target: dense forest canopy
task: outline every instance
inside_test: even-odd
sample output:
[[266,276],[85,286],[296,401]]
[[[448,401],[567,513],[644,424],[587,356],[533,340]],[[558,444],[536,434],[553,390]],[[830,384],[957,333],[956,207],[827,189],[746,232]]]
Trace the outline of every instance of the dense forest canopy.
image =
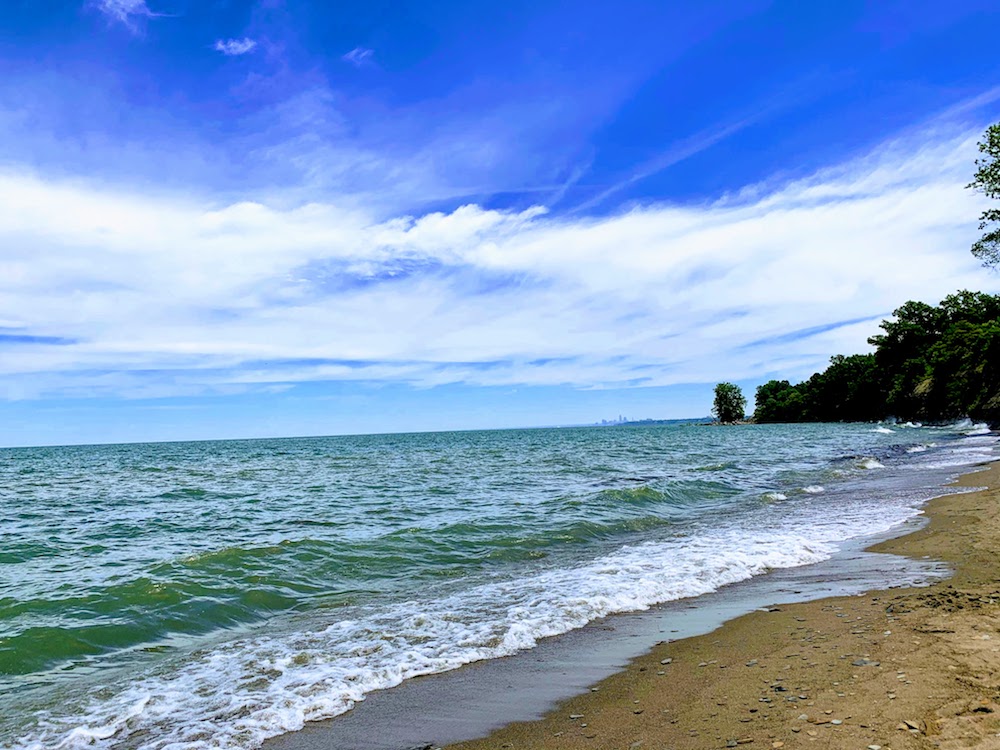
[[882,333],[868,339],[875,353],[832,357],[829,368],[794,386],[786,380],[772,380],[756,389],[755,422],[849,421],[873,421],[892,416],[905,420],[943,420],[965,416],[994,423],[1000,422],[1000,296],[962,290],[948,297],[936,306],[910,301],[894,311],[894,319],[881,322]]

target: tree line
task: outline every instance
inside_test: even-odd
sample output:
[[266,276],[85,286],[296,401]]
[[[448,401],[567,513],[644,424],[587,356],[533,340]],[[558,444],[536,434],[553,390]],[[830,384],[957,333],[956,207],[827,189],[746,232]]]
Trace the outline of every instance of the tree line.
[[875,353],[832,357],[827,369],[794,386],[786,380],[771,380],[757,388],[754,420],[758,422],[873,421],[892,416],[905,420],[937,421],[965,416],[994,423],[1000,421],[1000,296],[977,292],[961,291],[946,298],[937,307],[911,300],[893,312],[895,319],[881,322],[882,333],[868,339]]

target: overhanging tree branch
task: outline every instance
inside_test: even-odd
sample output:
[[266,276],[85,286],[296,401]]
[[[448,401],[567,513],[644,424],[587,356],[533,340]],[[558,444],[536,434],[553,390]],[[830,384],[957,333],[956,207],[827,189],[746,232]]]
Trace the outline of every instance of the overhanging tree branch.
[[[984,155],[975,161],[977,169],[973,181],[966,187],[979,191],[991,199],[1000,199],[1000,122],[988,127],[983,139],[979,144],[979,152]],[[987,209],[980,217],[979,230],[987,230],[981,238],[972,245],[972,254],[983,261],[984,265],[995,266],[1000,262],[1000,209]]]

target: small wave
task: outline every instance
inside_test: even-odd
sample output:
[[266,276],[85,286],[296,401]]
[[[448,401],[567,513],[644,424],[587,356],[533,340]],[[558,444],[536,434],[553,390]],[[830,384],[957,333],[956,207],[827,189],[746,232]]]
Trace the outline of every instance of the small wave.
[[737,467],[737,462],[729,461],[727,462],[722,462],[698,467],[694,470],[704,472],[714,472],[728,470]]
[[929,446],[921,444],[922,445],[917,445],[906,448],[906,453],[916,453],[925,452]]
[[55,544],[36,542],[14,544],[5,549],[0,549],[0,564],[13,564],[25,562],[37,558],[57,557],[60,553],[60,549]]
[[203,499],[209,494],[207,490],[199,488],[185,487],[180,488],[163,492],[156,496],[160,499],[165,499],[169,500],[176,499]]
[[768,492],[763,495],[764,499],[768,501],[781,501],[787,499],[787,495],[779,492]]
[[825,488],[821,486],[817,485],[810,485],[803,488],[802,491],[808,494],[818,494],[824,492]]
[[944,427],[944,429],[963,432],[967,436],[988,435],[991,431],[988,424],[982,422],[974,423],[970,418],[964,418]]
[[895,425],[899,428],[905,428],[912,429],[919,428],[923,427],[922,423],[918,422],[909,421],[904,423]]
[[619,488],[602,490],[599,494],[600,500],[616,504],[636,504],[640,505],[667,502],[671,499],[667,494],[652,487],[647,484],[643,484],[635,487]]
[[871,430],[871,432],[882,434],[894,434],[894,430],[884,427],[880,426]]
[[598,511],[610,507],[635,506],[654,506],[658,505],[684,507],[719,500],[737,495],[740,491],[737,486],[720,481],[702,480],[677,480],[669,482],[659,482],[656,487],[646,484],[630,487],[604,489],[591,496],[572,501],[572,504],[582,508],[588,507]]
[[947,429],[958,430],[970,429],[973,425],[971,419],[964,418],[944,427]]
[[885,466],[874,457],[864,457],[858,464],[859,468],[868,469],[872,469],[885,468]]
[[958,448],[951,448],[935,455],[934,460],[929,462],[920,462],[917,466],[921,468],[939,469],[943,468],[962,467],[988,462],[995,458],[996,454],[993,449],[995,442],[987,445]]

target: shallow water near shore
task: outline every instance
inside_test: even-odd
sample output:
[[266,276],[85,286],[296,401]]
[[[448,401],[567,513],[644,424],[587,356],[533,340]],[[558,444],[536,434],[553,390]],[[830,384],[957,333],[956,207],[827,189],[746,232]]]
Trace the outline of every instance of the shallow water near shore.
[[[517,653],[606,616],[682,599],[708,613],[721,587],[751,579],[780,586],[782,570],[840,558],[855,540],[892,530],[912,518],[948,477],[992,456],[995,437],[967,423],[945,428],[860,425],[749,426],[728,429],[674,423],[655,426],[9,450],[1,451],[3,562],[0,584],[0,743],[8,747],[252,747],[313,720],[341,715],[368,695],[416,677]],[[619,664],[627,655],[615,646],[605,663]],[[934,570],[906,570],[898,576],[933,575]]]
[[[763,607],[848,595],[895,586],[920,587],[948,576],[948,567],[935,561],[864,552],[856,539],[825,561],[801,567],[784,569],[728,586],[696,599],[669,602],[644,611],[611,615],[575,631],[543,641],[534,649],[501,659],[479,662],[454,671],[410,681],[394,689],[374,693],[348,713],[331,720],[309,724],[300,731],[279,736],[264,745],[271,750],[406,750],[447,745],[488,735],[490,731],[512,723],[539,719],[563,700],[586,691],[593,684],[624,668],[628,662],[659,643],[708,633],[729,620]],[[913,519],[900,528],[908,531],[922,526],[922,519]],[[664,667],[665,686],[670,687],[669,671]],[[865,545],[879,539],[874,537],[866,539]]]

